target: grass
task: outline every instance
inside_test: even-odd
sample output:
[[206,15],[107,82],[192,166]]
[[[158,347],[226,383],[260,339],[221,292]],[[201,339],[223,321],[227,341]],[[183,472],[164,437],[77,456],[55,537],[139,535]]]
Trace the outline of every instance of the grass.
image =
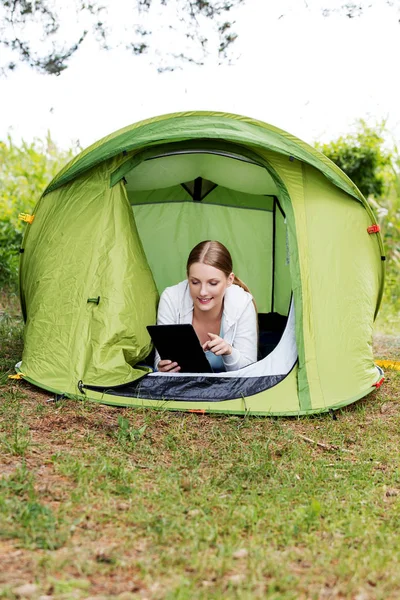
[[6,383],[9,374],[14,373],[15,357],[19,360],[21,356],[23,347],[22,338],[23,327],[18,298],[16,293],[5,290],[0,290],[0,339],[1,343],[0,360],[0,385]]
[[[97,598],[190,600],[197,599],[384,599],[397,598],[400,587],[400,537],[400,471],[397,454],[400,443],[400,371],[387,371],[385,385],[372,395],[334,414],[297,419],[272,419],[252,417],[214,416],[126,409],[74,401],[47,402],[52,397],[23,382],[4,381],[0,391],[0,562],[0,598],[21,598],[21,585],[33,584],[30,597],[50,596],[58,600]],[[3,374],[10,373],[21,352],[21,328],[16,310],[11,318],[1,324],[6,343],[2,346],[0,363]],[[379,358],[399,358],[399,337],[393,333],[376,336],[376,353]]]

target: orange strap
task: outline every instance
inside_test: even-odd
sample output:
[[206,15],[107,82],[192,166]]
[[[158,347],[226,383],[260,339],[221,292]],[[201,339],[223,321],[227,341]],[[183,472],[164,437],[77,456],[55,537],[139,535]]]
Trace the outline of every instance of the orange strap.
[[19,219],[30,224],[32,224],[33,221],[35,217],[35,215],[31,215],[26,213],[20,213],[18,216]]

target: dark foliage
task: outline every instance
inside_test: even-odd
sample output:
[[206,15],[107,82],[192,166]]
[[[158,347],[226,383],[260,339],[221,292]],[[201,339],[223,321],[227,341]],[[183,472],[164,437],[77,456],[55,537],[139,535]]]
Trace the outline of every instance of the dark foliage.
[[[0,59],[0,69],[3,74],[15,69],[21,61],[40,72],[58,76],[68,65],[69,60],[81,46],[86,37],[92,35],[103,49],[110,49],[110,30],[107,20],[107,6],[99,0],[74,0],[66,7],[62,0],[0,0],[0,48],[3,47],[5,56]],[[171,29],[182,27],[186,30],[186,37],[193,42],[193,47],[205,54],[209,51],[210,41],[202,35],[200,20],[204,18],[213,23],[219,40],[216,50],[222,61],[227,55],[227,49],[235,40],[237,36],[232,29],[234,24],[229,18],[229,13],[234,8],[247,0],[177,0],[176,20],[169,25]],[[154,4],[153,0],[134,0],[130,9],[125,16],[124,26],[129,29],[132,41],[125,47],[135,55],[144,54],[151,45],[158,43],[152,38],[153,31],[146,29],[140,21],[144,19]],[[61,26],[64,18],[73,19],[76,24],[76,32],[68,43],[64,41]],[[177,55],[172,54],[169,65],[158,70],[173,70],[179,60],[203,63],[188,52]],[[167,10],[167,0],[161,0],[161,9]]]

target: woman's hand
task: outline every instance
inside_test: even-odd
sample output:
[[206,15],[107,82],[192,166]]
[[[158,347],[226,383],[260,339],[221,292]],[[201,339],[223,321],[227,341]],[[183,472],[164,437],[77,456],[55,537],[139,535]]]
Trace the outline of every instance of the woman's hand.
[[170,361],[172,360],[160,360],[157,365],[157,370],[160,372],[176,372],[180,371],[181,367],[175,362]]
[[213,333],[206,334],[210,337],[210,340],[204,343],[202,347],[204,351],[210,350],[216,355],[220,356],[221,355],[230,355],[232,352],[232,348],[230,344],[229,344],[222,338],[218,335]]

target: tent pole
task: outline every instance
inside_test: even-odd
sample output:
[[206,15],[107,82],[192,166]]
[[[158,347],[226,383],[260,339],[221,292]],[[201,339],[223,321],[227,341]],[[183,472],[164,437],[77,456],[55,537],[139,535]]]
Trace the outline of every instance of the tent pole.
[[275,279],[275,254],[276,232],[276,198],[274,195],[273,212],[273,224],[272,247],[272,278],[271,301],[271,313],[275,312],[274,311],[274,301]]

